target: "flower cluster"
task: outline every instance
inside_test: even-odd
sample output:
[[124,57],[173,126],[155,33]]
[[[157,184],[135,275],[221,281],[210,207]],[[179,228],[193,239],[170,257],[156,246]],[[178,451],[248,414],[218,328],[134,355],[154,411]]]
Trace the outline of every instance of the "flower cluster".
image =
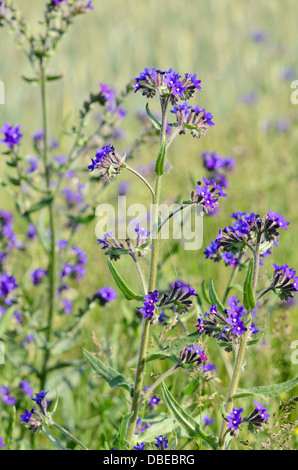
[[224,158],[220,156],[217,152],[212,152],[208,151],[201,154],[205,168],[210,174],[213,179],[224,188],[228,187],[228,182],[226,174],[233,171],[235,166],[235,162],[234,162],[233,158],[229,157]]
[[16,403],[16,398],[13,396],[11,394],[10,388],[5,386],[1,386],[0,389],[0,393],[2,396],[2,402],[7,405],[12,406],[14,406]]
[[31,274],[33,285],[39,285],[42,281],[47,275],[47,270],[41,268],[37,268],[39,269],[34,270]]
[[296,275],[296,271],[292,268],[287,265],[278,266],[275,264],[273,264],[275,271],[273,277],[273,285],[276,290],[279,290],[279,295],[281,300],[287,301],[293,298],[295,294],[298,290],[298,278]]
[[14,233],[13,222],[13,215],[8,211],[3,208],[0,212],[0,240],[1,244],[0,259],[0,268],[6,259],[10,251],[11,251],[15,248],[20,249],[24,246],[17,238],[16,234]]
[[285,221],[284,216],[278,214],[269,210],[267,215],[261,219],[260,216],[254,213],[241,212],[239,211],[232,214],[231,217],[236,220],[233,225],[230,225],[219,231],[219,235],[216,238],[206,249],[204,253],[207,259],[212,259],[216,261],[224,259],[225,264],[235,267],[240,263],[240,259],[250,243],[254,243],[257,235],[261,236],[260,256],[263,258],[271,254],[270,247],[277,244],[279,233],[279,228],[286,230],[289,223]]
[[[74,259],[72,263],[68,262],[64,263],[60,276],[61,280],[67,277],[80,281],[82,280],[85,274],[85,266],[87,263],[87,259],[86,254],[80,247],[76,246],[72,246],[71,249]],[[65,245],[60,243],[60,248]]]
[[176,368],[180,367],[182,363],[189,364],[196,364],[198,367],[203,365],[203,363],[208,361],[208,359],[204,350],[202,350],[201,346],[197,346],[194,344],[192,345],[187,347],[180,351],[180,356],[179,360],[176,365]]
[[[215,337],[216,339],[225,343],[231,343],[234,334],[236,336],[242,336],[247,329],[244,322],[245,322],[247,313],[243,306],[239,305],[240,301],[233,296],[227,300],[229,307],[224,312],[225,316],[219,312],[216,305],[211,305],[209,311],[205,315],[204,319],[200,313],[199,315],[197,327],[199,333],[204,334],[211,337]],[[256,334],[261,331],[255,327],[255,323],[251,323],[249,327],[250,334]],[[256,315],[253,310],[252,316]]]
[[155,447],[156,447],[160,450],[164,450],[168,448],[169,448],[168,443],[168,441],[164,436],[160,435],[160,436],[155,438],[156,440],[156,442]]
[[122,106],[117,103],[116,95],[114,89],[110,87],[110,86],[106,84],[100,83],[99,85],[101,94],[103,95],[106,100],[106,107],[109,112],[114,114],[118,119],[121,119],[125,117],[126,113]]
[[180,281],[176,281],[172,286],[170,293],[164,293],[162,298],[158,305],[160,307],[171,306],[174,312],[182,314],[188,311],[192,308],[192,301],[191,296],[197,296],[195,289],[191,288],[189,284],[185,284]]
[[[212,213],[217,206],[219,205],[218,201],[219,197],[226,197],[228,196],[224,193],[221,185],[218,185],[214,179],[208,180],[204,177],[201,179],[203,180],[198,182],[196,190],[192,192],[191,197],[192,202],[200,205],[205,213]],[[204,187],[202,184],[203,181]]]
[[214,126],[213,117],[211,113],[206,111],[205,108],[200,108],[197,104],[195,107],[189,106],[187,102],[177,104],[176,106],[175,104],[172,111],[171,109],[171,113],[175,114],[177,123],[179,127],[179,134],[185,134],[185,129],[190,129],[193,137],[199,138],[205,135],[209,127]]
[[255,408],[251,414],[242,421],[250,423],[249,424],[249,430],[253,432],[258,432],[263,426],[267,421],[269,419],[270,415],[269,413],[265,413],[269,410],[266,408],[264,408],[262,403],[258,403],[255,399],[254,402],[255,404]]
[[21,131],[21,125],[19,125],[15,127],[12,126],[7,123],[5,123],[3,129],[0,130],[0,132],[4,134],[4,138],[0,141],[3,143],[10,149],[20,144],[20,140],[23,135],[20,131]]
[[0,276],[0,315],[4,315],[6,311],[6,307],[8,307],[12,305],[14,301],[14,299],[12,295],[12,293],[16,288],[17,290],[18,285],[14,276],[6,274],[8,273],[6,272],[2,272]]
[[192,97],[196,90],[201,90],[201,85],[200,87],[201,80],[197,79],[196,74],[185,73],[184,78],[181,78],[180,74],[176,73],[172,68],[167,71],[160,71],[154,67],[151,69],[145,68],[136,79],[136,83],[133,85],[135,92],[141,91],[143,95],[149,98],[153,97],[156,93],[156,89],[161,96],[169,96],[172,104],[176,104],[181,99],[186,100]]
[[103,306],[112,301],[117,299],[117,295],[115,290],[108,286],[106,286],[96,291],[96,292],[93,297],[94,299],[98,299],[101,305]]
[[159,301],[159,294],[157,290],[150,292],[146,295],[145,296],[145,300],[143,304],[143,307],[139,309],[140,313],[142,313],[144,318],[148,318],[153,319],[155,311],[156,306]]
[[227,427],[228,428],[231,430],[231,434],[234,435],[237,430],[242,422],[241,413],[243,412],[243,408],[236,409],[238,408],[234,407],[232,411],[227,417],[228,422]]
[[123,166],[125,158],[120,157],[118,153],[116,152],[114,147],[110,143],[108,145],[98,148],[94,158],[91,159],[91,163],[88,167],[92,173],[95,170],[99,170],[99,176],[108,182],[121,172],[121,167]]

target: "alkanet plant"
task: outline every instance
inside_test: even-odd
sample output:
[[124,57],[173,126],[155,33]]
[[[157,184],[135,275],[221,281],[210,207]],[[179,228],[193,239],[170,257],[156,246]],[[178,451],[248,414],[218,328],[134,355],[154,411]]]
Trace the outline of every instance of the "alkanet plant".
[[[49,64],[58,44],[76,17],[93,9],[92,2],[83,0],[49,0],[46,4],[42,34],[34,36],[12,1],[0,1],[0,26],[9,26],[32,66],[33,76],[24,80],[39,86],[41,98],[40,129],[34,133],[31,142],[35,155],[24,156],[22,145],[26,135],[21,124],[2,123],[0,134],[7,171],[0,183],[15,203],[15,210],[25,229],[23,235],[15,234],[13,215],[5,209],[0,209],[0,333],[12,337],[13,347],[19,338],[5,326],[12,320],[21,326],[22,358],[11,364],[18,369],[18,384],[8,382],[0,386],[1,402],[8,407],[18,407],[21,424],[34,434],[43,433],[58,449],[64,449],[64,439],[73,447],[88,448],[73,433],[56,423],[54,416],[58,409],[58,400],[47,400],[55,391],[49,387],[55,374],[73,367],[83,359],[82,354],[74,360],[66,354],[79,340],[81,323],[96,305],[109,312],[109,306],[121,296],[125,299],[126,323],[130,314],[130,327],[124,329],[128,370],[117,371],[107,352],[105,361],[84,349],[84,367],[88,364],[111,388],[122,387],[127,395],[121,404],[121,418],[105,437],[110,448],[128,450],[175,449],[186,442],[199,448],[228,449],[233,439],[240,439],[242,432],[255,433],[266,427],[270,416],[263,404],[251,400],[253,396],[269,398],[290,390],[297,384],[297,379],[273,385],[263,384],[250,390],[239,390],[239,381],[247,349],[261,340],[263,327],[259,312],[266,307],[265,297],[274,294],[282,301],[292,300],[298,289],[298,278],[293,267],[274,265],[267,284],[259,285],[263,259],[271,255],[273,247],[277,247],[281,229],[287,230],[289,225],[284,216],[271,210],[262,215],[235,210],[232,216],[233,224],[227,225],[205,249],[205,259],[223,263],[232,271],[221,300],[211,278],[207,294],[203,279],[163,279],[161,258],[162,230],[177,215],[194,209],[197,217],[204,215],[206,223],[229,194],[227,174],[236,168],[232,157],[222,158],[215,150],[201,153],[204,170],[196,170],[196,183],[178,207],[163,219],[160,208],[163,201],[162,180],[173,177],[165,172],[169,148],[175,141],[188,133],[197,139],[216,131],[213,115],[202,107],[197,93],[205,88],[195,73],[145,68],[119,95],[110,84],[99,83],[98,90],[85,100],[70,134],[72,141],[67,155],[60,155],[59,141],[49,139],[47,89],[48,83],[63,78],[63,74],[48,73]],[[74,240],[81,227],[95,220],[95,204],[104,189],[128,172],[137,178],[152,202],[149,231],[142,220],[135,220],[134,237],[120,239],[115,231],[107,230],[98,239],[92,238],[93,254],[113,277],[116,286],[102,285],[90,292],[79,286],[88,272],[88,255]],[[142,94],[146,100],[145,111],[150,124],[130,148],[134,150],[142,146],[145,136],[158,146],[154,163],[155,186],[135,166],[132,150],[125,153],[118,148],[118,125],[126,115],[123,102],[132,91]],[[201,402],[199,407],[180,402],[168,377],[178,375],[192,393],[206,391],[206,384],[214,380],[216,367],[209,361],[208,344],[215,342],[228,373],[231,369],[229,388],[221,405],[221,422],[209,417],[212,407]],[[29,255],[33,246],[38,246],[39,257],[30,266],[29,283],[10,260]],[[123,257],[132,260],[136,275],[133,287],[120,273],[123,269]],[[89,117],[97,107],[96,128],[89,132]],[[153,98],[160,105],[160,114],[156,115],[150,109]],[[102,346],[91,332],[98,352],[110,349],[108,344]],[[237,296],[230,293],[235,276],[239,279]],[[132,333],[138,340],[138,354],[130,346]],[[34,402],[34,408],[24,409],[25,396]],[[125,185],[115,191],[124,196],[129,188]],[[37,360],[32,363],[32,347],[36,348]],[[38,384],[40,392],[33,392],[32,381]],[[214,417],[219,408],[216,403],[211,411]],[[240,406],[244,397],[250,397],[250,402]],[[58,432],[61,439],[51,434],[52,428]],[[149,258],[149,273],[144,272]],[[161,404],[167,411],[159,414]],[[0,436],[0,447],[6,446]],[[9,434],[9,447],[14,447]],[[119,309],[117,319],[124,313]],[[227,363],[226,352],[231,356]]]

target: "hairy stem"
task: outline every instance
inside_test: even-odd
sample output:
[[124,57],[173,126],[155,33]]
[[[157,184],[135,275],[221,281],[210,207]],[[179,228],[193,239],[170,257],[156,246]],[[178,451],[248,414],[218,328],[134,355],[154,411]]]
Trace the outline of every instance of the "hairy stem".
[[[145,362],[149,338],[150,324],[147,318],[143,318],[142,331],[137,368],[135,378],[135,384],[131,407],[131,411],[132,415],[129,421],[126,438],[131,448],[140,404],[143,381],[145,366]],[[159,215],[159,208],[162,176],[157,174],[153,201],[152,222],[152,229],[153,235],[152,240],[151,257],[148,292],[154,291],[156,283],[158,262],[159,246],[158,221]],[[168,100],[163,104],[161,99],[162,117],[162,126],[160,138],[160,145],[162,145],[166,130],[166,117]]]
[[[47,343],[45,347],[42,370],[40,376],[40,383],[41,389],[44,389],[46,381],[47,367],[50,356],[50,347],[49,343],[52,337],[55,302],[55,277],[56,257],[54,212],[53,201],[49,205],[49,224],[51,235],[51,241],[49,253],[48,274],[48,317],[46,335],[46,339]],[[41,90],[42,112],[44,135],[43,162],[47,189],[49,194],[51,193],[50,182],[50,172],[48,164],[48,138],[47,117],[46,94],[46,79],[44,63],[42,59],[40,63],[41,81]]]
[[[243,334],[240,339],[240,344],[237,352],[236,357],[232,379],[231,381],[225,409],[226,414],[230,414],[232,410],[233,406],[232,399],[235,394],[237,390],[242,367],[246,349],[246,345],[249,332],[248,328]],[[257,236],[256,245],[254,251],[254,267],[252,283],[252,287],[254,296],[255,296],[257,286],[258,278],[259,267],[260,251],[261,235],[259,232]],[[227,431],[226,423],[227,422],[223,421],[221,429],[219,441],[220,449],[222,451],[224,447],[225,437],[227,434],[226,429]]]
[[142,175],[132,168],[126,165],[125,168],[139,178],[147,187],[151,193],[152,197],[153,201],[154,199],[154,191],[150,184],[149,183]]
[[83,449],[85,450],[89,450],[85,445],[74,436],[68,431],[64,428],[59,425],[53,421],[51,421],[50,424],[54,427],[60,431],[72,440],[77,444]]

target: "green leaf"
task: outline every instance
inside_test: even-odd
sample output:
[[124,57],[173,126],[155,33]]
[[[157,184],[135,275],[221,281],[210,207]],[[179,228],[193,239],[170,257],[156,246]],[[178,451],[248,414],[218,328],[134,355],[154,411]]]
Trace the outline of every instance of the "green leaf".
[[130,418],[131,417],[133,413],[131,413],[123,418],[119,428],[119,432],[113,442],[113,448],[114,446],[121,449],[122,450],[128,450],[130,446],[129,445],[128,441],[126,440],[126,436],[127,428]]
[[202,295],[205,301],[210,305],[211,305],[211,303],[206,291],[206,284],[205,286],[206,282],[204,278],[201,283],[201,287]]
[[155,169],[155,173],[160,176],[161,175],[164,173],[164,165],[166,150],[166,137],[164,136],[161,144],[156,162]]
[[110,259],[107,260],[107,261],[109,269],[117,285],[127,300],[132,300],[143,301],[145,297],[137,295],[127,286],[127,285],[123,279],[119,274],[115,267]]
[[163,391],[164,399],[169,409],[174,417],[190,437],[197,439],[199,438],[203,440],[214,450],[216,450],[218,446],[218,442],[216,438],[212,435],[208,435],[203,431],[198,423],[181,407],[171,394],[166,386],[162,381],[162,387]]
[[255,306],[255,302],[252,285],[254,266],[254,262],[255,261],[251,260],[248,267],[246,277],[244,284],[243,295],[243,304],[244,308],[248,310],[252,310]]
[[76,224],[87,224],[94,220],[95,216],[95,210],[92,210],[94,211],[90,214],[84,216],[82,215],[76,216],[70,215],[68,215],[69,220],[75,223]]
[[146,111],[147,115],[154,127],[160,131],[161,131],[162,127],[162,125],[161,124],[151,112],[149,108],[149,103],[147,103],[146,106]]
[[213,305],[217,306],[220,312],[220,313],[224,314],[224,307],[219,299],[215,290],[214,284],[212,278],[213,277],[210,277],[209,288],[209,296],[211,301]]
[[59,74],[53,75],[47,75],[46,78],[47,81],[53,81],[58,80],[64,78],[65,74],[63,73]]
[[277,396],[281,394],[289,391],[295,387],[298,383],[298,377],[283,383],[266,386],[262,386],[249,389],[245,389],[241,390],[232,397],[232,399],[242,398],[249,396],[259,396],[264,398],[268,398]]
[[123,376],[117,371],[105,364],[97,358],[92,354],[86,350],[83,350],[83,354],[86,359],[90,365],[96,372],[99,375],[108,383],[111,388],[118,387],[123,387],[132,394],[134,386],[133,383],[127,382]]
[[266,241],[260,245],[260,254],[263,254],[268,251],[272,247],[274,243],[271,241]]
[[38,202],[33,204],[26,210],[24,214],[25,216],[31,214],[31,213],[39,211],[53,202],[53,196],[51,196],[51,197],[43,199]]
[[51,443],[59,450],[67,450],[59,439],[55,436],[44,426],[43,427],[43,431],[46,436]]
[[34,85],[38,85],[41,81],[40,77],[31,77],[33,78],[29,77],[23,76],[22,77],[26,82],[31,84]]
[[0,335],[4,332],[8,323],[13,315],[15,309],[14,305],[7,310],[5,314],[0,316]]
[[146,363],[149,362],[159,359],[167,357],[173,357],[186,347],[198,340],[201,335],[198,331],[196,331],[186,336],[181,338],[168,348],[163,350],[158,350],[154,351],[148,355],[146,359]]

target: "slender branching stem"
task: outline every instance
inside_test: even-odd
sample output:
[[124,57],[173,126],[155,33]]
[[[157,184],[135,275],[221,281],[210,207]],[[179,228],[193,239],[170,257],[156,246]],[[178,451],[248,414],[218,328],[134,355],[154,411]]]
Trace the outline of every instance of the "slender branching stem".
[[125,169],[129,171],[139,178],[147,187],[149,190],[152,196],[152,200],[154,200],[154,191],[149,182],[139,173],[134,169],[130,167],[127,165],[125,165]]
[[83,449],[85,450],[89,450],[85,445],[74,436],[68,431],[64,428],[59,425],[53,421],[51,421],[50,424],[61,432],[76,443],[77,444]]
[[[52,336],[55,305],[55,281],[56,259],[56,245],[54,215],[53,201],[48,205],[49,215],[49,225],[51,234],[51,238],[49,254],[48,273],[48,315],[46,335],[46,339],[47,343],[45,347],[42,370],[40,376],[40,381],[41,389],[44,389],[47,375],[47,367],[50,356],[50,343]],[[42,155],[43,157],[44,169],[47,189],[50,195],[51,190],[50,183],[50,171],[48,163],[48,137],[47,116],[46,93],[46,79],[45,66],[42,59],[40,63],[41,81],[41,90],[42,112],[44,135],[44,146]]]
[[[132,416],[131,417],[128,426],[126,439],[131,447],[135,429],[136,423],[138,416],[138,412],[140,404],[145,367],[145,363],[148,344],[149,339],[150,323],[148,319],[144,317],[142,324],[142,332],[138,358],[137,371],[136,369],[134,392],[132,400],[131,409]],[[161,189],[162,175],[156,175],[156,181],[153,201],[152,220],[152,229],[153,235],[152,240],[151,257],[148,292],[154,291],[156,283],[158,263],[159,245],[158,223],[159,215],[159,208]],[[160,137],[160,146],[165,138],[166,126],[166,118],[168,103],[168,98],[165,102],[161,98],[162,120],[162,127]]]
[[[246,348],[247,338],[248,340],[249,328],[243,334],[240,339],[240,343],[237,351],[232,380],[231,381],[225,409],[226,414],[230,414],[232,410],[233,405],[232,400],[237,390]],[[252,286],[254,297],[255,295],[257,286],[259,269],[260,251],[261,237],[261,233],[258,233],[254,250],[254,268],[252,282]],[[224,446],[225,439],[226,433],[226,423],[223,419],[220,435],[219,442],[220,450],[223,450]]]
[[143,402],[148,398],[149,398],[152,393],[163,381],[174,373],[177,369],[177,363],[176,365],[169,369],[155,381],[153,385],[151,385],[148,391],[144,394],[142,398],[142,402]]

